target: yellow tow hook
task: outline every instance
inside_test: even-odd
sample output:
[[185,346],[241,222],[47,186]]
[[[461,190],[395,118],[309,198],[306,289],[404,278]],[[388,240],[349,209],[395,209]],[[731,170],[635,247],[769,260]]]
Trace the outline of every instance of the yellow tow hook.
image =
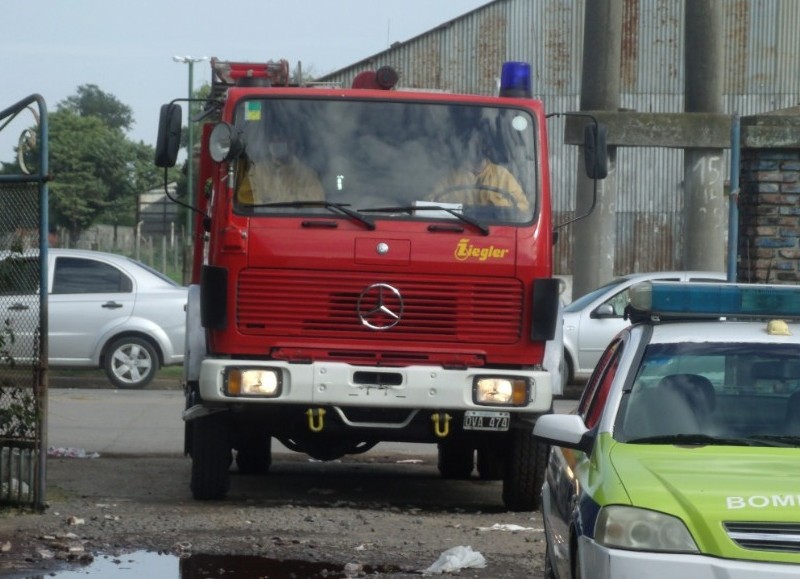
[[449,435],[449,424],[452,418],[448,413],[435,413],[430,416],[434,424],[434,432],[437,437],[443,438]]
[[315,432],[322,432],[324,425],[324,415],[326,414],[326,410],[322,408],[315,409],[309,408],[306,412],[308,419],[308,426],[310,431]]

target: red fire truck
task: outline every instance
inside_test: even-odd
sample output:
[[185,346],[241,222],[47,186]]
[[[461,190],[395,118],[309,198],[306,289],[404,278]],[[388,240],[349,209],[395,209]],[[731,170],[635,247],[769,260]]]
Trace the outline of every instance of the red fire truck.
[[[559,282],[553,278],[553,236],[545,113],[542,104],[530,95],[530,68],[522,62],[503,65],[500,96],[481,96],[395,88],[399,76],[389,67],[359,74],[351,87],[304,86],[292,80],[286,60],[259,64],[212,59],[212,91],[204,106],[198,182],[190,208],[196,213],[193,269],[187,313],[185,448],[192,459],[191,488],[195,499],[223,499],[229,488],[229,470],[234,461],[241,473],[265,473],[270,468],[272,440],[322,461],[367,451],[382,441],[438,444],[438,470],[446,478],[502,479],[504,505],[510,510],[532,510],[538,506],[547,449],[530,436],[536,417],[551,410],[562,345],[558,338]],[[182,113],[176,100],[162,107],[155,164],[166,168],[177,163]]]

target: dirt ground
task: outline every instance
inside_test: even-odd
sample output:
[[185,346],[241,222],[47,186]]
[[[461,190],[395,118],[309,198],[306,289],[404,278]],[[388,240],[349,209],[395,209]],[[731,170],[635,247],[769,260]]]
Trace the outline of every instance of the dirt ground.
[[463,481],[442,480],[436,468],[434,455],[417,456],[384,454],[379,446],[366,454],[324,464],[299,454],[276,455],[269,475],[244,477],[232,472],[232,488],[226,501],[196,502],[189,493],[190,459],[180,456],[137,457],[55,458],[48,459],[46,510],[42,513],[22,513],[15,510],[0,510],[0,577],[44,575],[64,566],[79,567],[104,556],[119,556],[136,551],[168,553],[187,559],[204,555],[255,555],[282,561],[293,560],[327,563],[333,571],[307,577],[418,577],[449,549],[470,547],[485,559],[485,568],[462,568],[458,577],[503,579],[543,576],[544,542],[540,512],[511,513],[501,505],[501,482],[475,479]]

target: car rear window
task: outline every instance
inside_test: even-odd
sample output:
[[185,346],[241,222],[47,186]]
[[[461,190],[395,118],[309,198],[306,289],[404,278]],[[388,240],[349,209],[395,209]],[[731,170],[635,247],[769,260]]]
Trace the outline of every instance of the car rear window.
[[52,293],[57,294],[112,293],[128,293],[133,291],[133,284],[130,278],[120,270],[113,266],[106,263],[90,259],[67,257],[60,257],[56,259]]

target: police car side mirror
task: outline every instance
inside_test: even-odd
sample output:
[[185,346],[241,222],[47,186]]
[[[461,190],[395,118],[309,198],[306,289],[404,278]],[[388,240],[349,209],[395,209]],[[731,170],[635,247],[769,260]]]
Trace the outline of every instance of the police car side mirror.
[[575,449],[589,454],[594,446],[594,431],[588,429],[581,417],[575,414],[549,414],[538,417],[534,426],[533,437],[543,440],[552,445]]

